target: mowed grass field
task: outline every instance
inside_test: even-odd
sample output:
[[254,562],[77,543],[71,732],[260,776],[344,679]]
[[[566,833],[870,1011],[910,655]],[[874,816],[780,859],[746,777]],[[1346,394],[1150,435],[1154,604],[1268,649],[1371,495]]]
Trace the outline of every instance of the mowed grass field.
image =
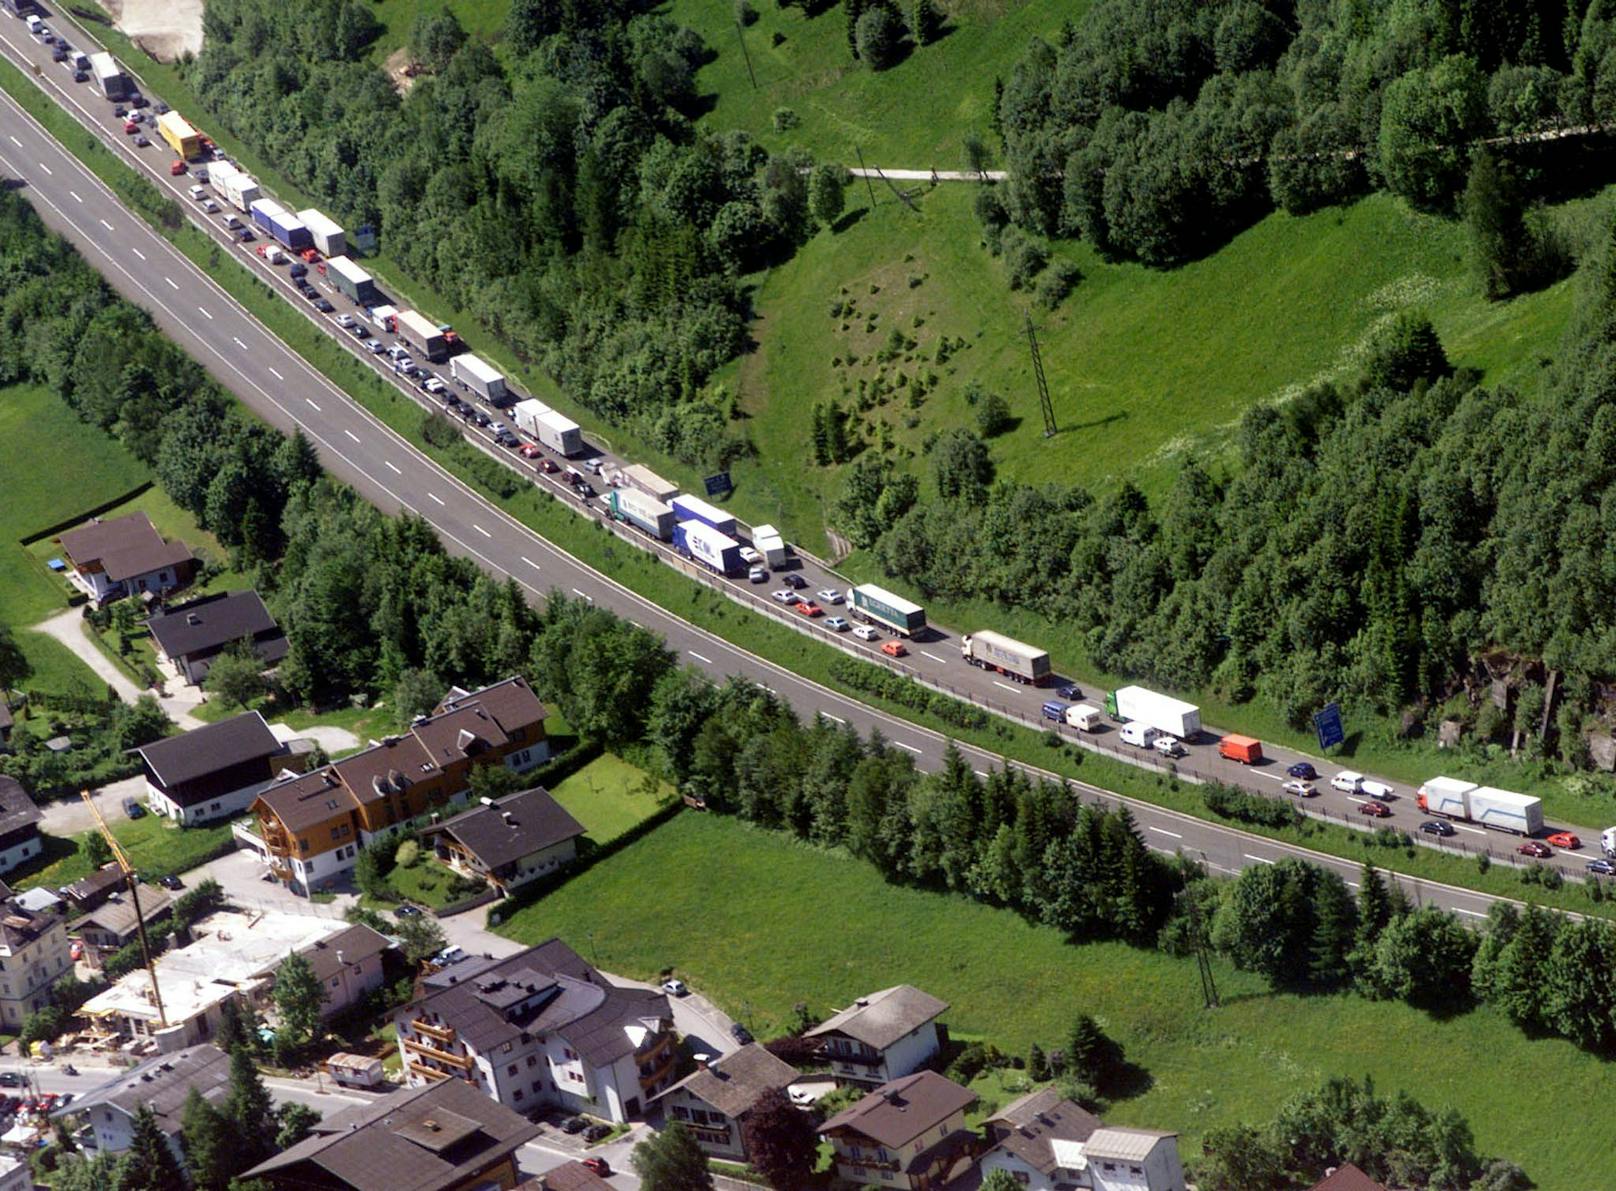
[[1603,1103],[1616,1091],[1616,1069],[1559,1041],[1530,1040],[1489,1010],[1442,1022],[1402,1005],[1342,996],[1312,998],[1270,994],[1260,981],[1215,963],[1223,1007],[1204,1011],[1194,963],[1112,944],[1070,946],[1055,932],[960,898],[885,885],[870,866],[735,821],[691,812],[680,816],[516,915],[501,931],[530,944],[557,934],[579,946],[591,932],[601,968],[646,979],[669,965],[764,1038],[782,1026],[800,1000],[822,1015],[861,994],[899,981],[915,984],[951,1003],[944,1020],[954,1030],[1023,1054],[1033,1041],[1057,1047],[1075,1013],[1092,1012],[1152,1078],[1147,1091],[1108,1110],[1109,1122],[1182,1130],[1190,1157],[1209,1128],[1267,1119],[1285,1097],[1332,1076],[1372,1076],[1383,1093],[1406,1090],[1433,1108],[1450,1104],[1468,1117],[1481,1149],[1518,1160],[1544,1190],[1581,1191],[1610,1158],[1609,1128],[1602,1115],[1576,1106]]
[[552,795],[586,830],[589,838],[597,845],[606,844],[640,824],[676,795],[671,786],[657,781],[654,792],[646,789],[646,772],[614,754],[603,754],[570,775],[551,790]]

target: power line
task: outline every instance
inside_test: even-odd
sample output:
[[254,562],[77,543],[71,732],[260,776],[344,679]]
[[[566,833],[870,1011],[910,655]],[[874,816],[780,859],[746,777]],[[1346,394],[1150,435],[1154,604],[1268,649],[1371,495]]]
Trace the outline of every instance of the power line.
[[1033,323],[1029,313],[1024,315],[1026,336],[1028,340],[1045,429],[1045,438],[1053,436],[1058,432],[1050,394]]
[[869,172],[864,163],[861,147],[855,145],[855,151],[858,157],[861,174],[866,182],[872,214],[876,204],[873,189],[873,184],[870,180]]

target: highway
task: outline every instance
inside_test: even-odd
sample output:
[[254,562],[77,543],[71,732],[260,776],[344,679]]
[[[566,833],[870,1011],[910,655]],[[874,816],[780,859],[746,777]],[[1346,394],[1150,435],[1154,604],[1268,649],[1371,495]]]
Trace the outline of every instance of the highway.
[[[115,289],[150,313],[156,323],[261,418],[285,431],[300,427],[316,446],[326,469],[384,509],[412,511],[434,525],[449,550],[470,558],[496,576],[514,578],[536,601],[552,590],[575,593],[660,634],[687,662],[716,677],[740,674],[775,692],[806,716],[821,714],[865,732],[877,729],[925,769],[936,767],[946,743],[943,736],[872,708],[757,657],[677,618],[557,549],[418,453],[409,442],[376,420],[259,323],[208,276],[134,214],[27,114],[4,96],[0,168],[16,179],[47,225],[70,240]],[[1162,852],[1184,851],[1224,874],[1289,855],[1302,855],[1356,879],[1357,865],[1248,834],[1070,781],[1073,791],[1093,801],[1128,803],[1149,843]],[[46,93],[161,186],[170,186],[160,155],[136,149],[111,118],[111,106],[60,68],[15,20],[0,21],[0,49],[27,69],[39,66],[38,80]],[[1012,686],[960,662],[956,645],[943,635],[914,647],[915,676],[1035,725],[1044,693]],[[1281,752],[1272,765],[1251,770],[1217,758],[1215,745],[1194,744],[1179,769],[1269,792],[1290,756]],[[1408,879],[1412,897],[1482,917],[1491,898],[1465,890]],[[1358,823],[1355,803],[1322,785],[1308,811]],[[223,228],[186,203],[191,220],[268,277],[280,275],[227,238]],[[1454,838],[1471,849],[1488,844],[1498,862],[1510,859],[1514,841],[1487,834]],[[1384,824],[1412,831],[1420,817],[1405,790]],[[795,628],[835,638],[764,600],[753,601]],[[836,578],[805,559],[802,572],[812,588],[835,585]],[[297,307],[357,352],[352,339],[296,298]],[[989,751],[961,747],[980,773],[1000,763]],[[1084,741],[1068,730],[1067,739],[1088,747],[1114,745],[1115,733]],[[725,588],[735,598],[750,598],[745,582]],[[89,40],[75,29],[70,36],[78,48],[89,48]],[[1136,754],[1129,758],[1155,767],[1155,756]],[[1559,861],[1578,873],[1582,858]]]

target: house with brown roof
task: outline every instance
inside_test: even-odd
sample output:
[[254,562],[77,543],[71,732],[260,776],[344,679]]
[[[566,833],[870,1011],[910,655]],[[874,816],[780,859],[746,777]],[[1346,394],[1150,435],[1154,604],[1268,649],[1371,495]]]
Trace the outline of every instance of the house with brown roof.
[[880,1085],[917,1071],[942,1048],[936,1019],[949,1008],[948,1004],[910,985],[898,985],[863,996],[804,1035],[819,1041],[821,1057],[829,1064],[839,1084]]
[[[84,961],[92,967],[99,968],[108,956],[136,939],[138,931],[134,898],[125,890],[121,892],[113,892],[95,908],[68,923],[69,934],[78,938],[84,944]],[[172,910],[172,900],[167,890],[155,885],[137,886],[140,911],[149,930],[169,918]]]
[[496,799],[482,799],[480,805],[423,830],[422,837],[450,867],[472,878],[485,880],[502,894],[557,871],[575,859],[578,839],[586,830],[541,786]]
[[71,905],[71,911],[82,913],[95,909],[102,904],[117,890],[126,888],[126,879],[118,864],[113,860],[85,877],[57,891]]
[[513,1191],[611,1191],[611,1184],[578,1161],[570,1161],[521,1183]]
[[67,558],[69,578],[99,606],[128,595],[150,594],[160,596],[191,583],[199,563],[185,543],[165,541],[145,513],[139,512],[105,521],[97,518],[78,528],[61,534],[57,540]]
[[431,715],[417,718],[405,733],[373,742],[369,748],[308,774],[281,780],[264,789],[252,803],[258,833],[243,838],[266,858],[274,875],[300,894],[335,884],[352,869],[359,849],[378,836],[398,833],[432,810],[465,803],[472,765],[501,764],[516,772],[526,772],[549,758],[544,726],[547,710],[523,678],[518,675],[474,692],[453,689]]
[[86,1121],[92,1129],[98,1153],[116,1153],[130,1148],[136,1115],[143,1106],[151,1110],[176,1159],[183,1165],[182,1126],[183,1105],[193,1087],[205,1101],[222,1110],[229,1093],[229,1057],[215,1045],[205,1043],[151,1058],[135,1067],[117,1072],[100,1086],[76,1098],[72,1104],[51,1114],[55,1118],[75,1117]]
[[1387,1191],[1384,1185],[1371,1178],[1361,1168],[1349,1162],[1328,1172],[1325,1178],[1313,1186],[1309,1191]]
[[1099,1119],[1052,1089],[1045,1089],[1017,1099],[982,1124],[987,1148],[978,1162],[983,1176],[995,1169],[1003,1169],[1030,1191],[1186,1191],[1185,1178],[1178,1154],[1176,1134],[1147,1130],[1105,1126]]
[[287,639],[256,591],[218,593],[194,599],[156,613],[145,621],[154,641],[159,662],[171,664],[183,682],[200,686],[217,656],[232,648],[251,649],[266,670],[276,665],[286,656],[289,647]]
[[704,1056],[697,1056],[698,1069],[656,1097],[668,1118],[684,1123],[704,1152],[712,1157],[745,1163],[749,1157],[744,1138],[744,1121],[767,1093],[785,1091],[796,1077],[795,1069],[776,1057],[755,1041],[719,1058],[703,1061]]
[[339,1014],[355,1005],[384,983],[384,956],[394,945],[386,936],[365,925],[353,925],[336,934],[317,941],[299,953],[309,962],[316,980],[322,988],[321,1016],[326,1019]]
[[521,1178],[515,1159],[516,1150],[539,1133],[538,1126],[455,1079],[407,1089],[329,1115],[315,1125],[311,1136],[242,1174],[244,1180],[261,1179],[277,1191],[463,1191],[513,1187]]
[[241,811],[284,770],[301,771],[306,754],[278,740],[258,711],[247,712],[133,749],[141,759],[146,779],[147,802],[151,810],[185,826],[231,817]]
[[464,960],[419,978],[416,997],[393,1015],[406,1078],[412,1086],[460,1079],[520,1113],[549,1107],[620,1122],[643,1114],[647,1102],[671,1083],[677,1057],[671,1010],[665,995],[648,989],[615,986],[557,938],[507,957]]
[[42,815],[21,783],[9,776],[0,775],[0,874],[8,872],[25,861],[39,854],[43,847],[39,827]]
[[883,1085],[823,1123],[819,1133],[833,1147],[837,1176],[856,1185],[927,1191],[944,1186],[970,1169],[981,1144],[977,1134],[965,1128],[965,1110],[977,1100],[973,1092],[934,1072],[921,1071]]

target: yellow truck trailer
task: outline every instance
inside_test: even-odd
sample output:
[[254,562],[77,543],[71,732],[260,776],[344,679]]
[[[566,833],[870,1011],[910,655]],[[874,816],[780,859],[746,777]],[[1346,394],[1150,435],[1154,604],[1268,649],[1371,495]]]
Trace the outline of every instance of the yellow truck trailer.
[[164,140],[182,159],[189,160],[199,155],[201,150],[201,134],[190,125],[178,112],[170,111],[157,118],[157,129]]

